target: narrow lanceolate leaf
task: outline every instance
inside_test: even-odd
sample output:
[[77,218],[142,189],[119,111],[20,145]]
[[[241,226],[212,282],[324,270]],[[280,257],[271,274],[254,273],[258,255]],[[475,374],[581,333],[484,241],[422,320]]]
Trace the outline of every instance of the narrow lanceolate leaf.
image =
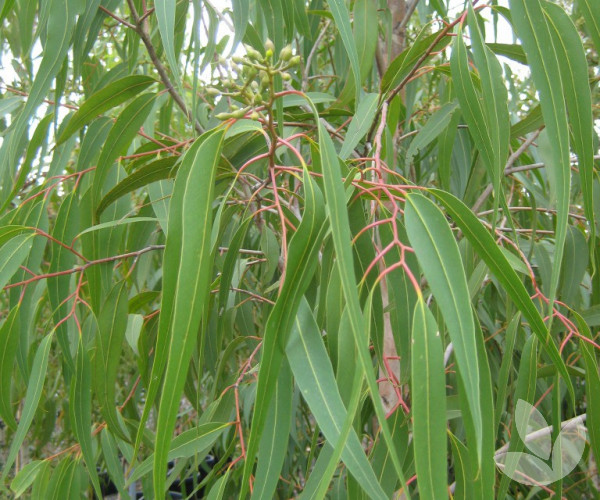
[[[537,372],[536,356],[537,352],[537,339],[531,335],[526,341],[522,350],[514,399],[516,407],[523,402],[530,403],[534,403]],[[517,420],[513,425],[513,430],[512,437],[509,444],[508,451],[501,454],[496,453],[495,458],[496,463],[504,473],[501,479],[500,486],[498,490],[498,498],[505,498],[510,479],[519,476],[515,474],[515,468],[518,463],[518,458],[525,445],[522,440],[517,437],[516,427],[519,423]]]
[[156,0],[154,6],[160,34],[167,59],[173,74],[173,78],[176,82],[180,82],[179,67],[175,52],[175,24],[176,0]]
[[504,168],[509,154],[510,124],[508,109],[508,95],[501,66],[493,52],[483,43],[483,38],[472,5],[470,5],[468,17],[474,60],[478,68],[481,81],[484,115],[487,125],[485,132],[492,154],[491,164],[489,165],[497,198],[501,196],[500,191],[501,180],[504,174]]
[[96,347],[93,363],[94,376],[93,380],[96,393],[102,415],[112,433],[124,439],[129,440],[127,432],[122,426],[117,415],[115,395],[117,372],[121,362],[121,353],[127,325],[127,289],[123,282],[113,287],[106,299],[98,317],[98,330],[95,343]]
[[469,15],[469,21],[473,52],[481,80],[481,93],[476,89],[469,69],[467,51],[463,40],[462,31],[459,31],[451,57],[451,71],[462,113],[492,181],[495,193],[494,206],[495,211],[502,196],[501,183],[508,154],[510,127],[507,105],[507,92],[502,77],[501,67],[494,55],[484,44],[472,8]]
[[11,489],[17,498],[24,494],[25,492],[35,480],[37,476],[41,473],[48,467],[50,467],[50,462],[46,460],[34,460],[23,466],[21,470],[16,474],[11,484]]
[[2,419],[13,431],[18,427],[14,415],[14,409],[11,403],[11,391],[13,380],[11,375],[14,368],[14,364],[19,343],[19,314],[20,308],[17,306],[12,309],[0,328],[0,415]]
[[[0,179],[4,168],[14,173],[18,156],[20,155],[19,147],[22,143],[21,139],[30,118],[34,113],[37,107],[41,104],[63,63],[69,47],[77,13],[81,5],[80,0],[66,0],[64,1],[53,1],[49,13],[46,29],[47,34],[43,52],[43,57],[30,90],[25,107],[15,121],[14,127],[9,137],[5,139],[8,143],[8,156],[0,169]],[[3,189],[2,194],[6,196],[7,192]]]
[[[586,397],[587,428],[594,457],[600,456],[600,373],[597,353],[597,349],[584,339],[582,337],[579,341],[579,349],[582,355],[586,373],[586,381],[585,385]],[[574,311],[571,311],[574,316],[579,332],[588,339],[592,340],[592,334],[589,327],[580,315]]]
[[[570,18],[562,8],[555,4],[545,1],[542,6],[546,15],[558,59],[568,112],[568,117],[572,134],[573,147],[578,157],[579,163],[578,167],[581,187],[584,199],[584,211],[589,225],[591,249],[595,249],[595,229],[593,199],[593,183],[594,157],[592,103],[590,88],[588,81],[588,68],[584,48],[580,37]],[[600,18],[595,21],[600,22]]]
[[250,7],[249,3],[245,0],[232,0],[232,1],[234,32],[234,39],[231,51],[234,51],[239,42],[243,39],[249,19]]
[[168,178],[171,171],[171,167],[175,164],[177,157],[173,156],[159,159],[143,166],[136,170],[130,175],[121,181],[106,194],[101,201],[96,211],[97,217],[112,203],[121,197],[153,182]]
[[479,396],[479,387],[480,381],[475,330],[465,273],[457,244],[448,223],[442,213],[430,200],[419,194],[411,194],[407,199],[405,214],[407,234],[430,287],[441,310],[452,341],[459,374],[463,381],[474,427],[479,459],[481,461],[482,441],[482,420]]
[[[229,423],[212,422],[203,424],[184,432],[170,441],[170,445],[167,456],[168,460],[185,459],[195,455],[210,448],[221,434],[232,425]],[[151,454],[137,467],[127,481],[128,484],[138,480],[147,474],[152,471],[152,467],[154,460],[154,454]]]
[[419,131],[410,144],[405,160],[406,167],[410,166],[414,157],[423,149],[427,146],[445,130],[458,106],[458,102],[452,102],[445,105],[431,116],[423,127]]
[[[70,369],[74,368],[72,354],[68,334],[68,324],[62,320],[67,317],[72,306],[68,299],[72,292],[70,288],[71,275],[65,275],[52,277],[46,280],[50,304],[52,308],[54,324],[58,325],[56,329],[57,339],[63,353],[63,358]],[[71,244],[77,234],[79,223],[78,195],[74,191],[65,197],[59,207],[52,233],[53,238],[67,245]],[[49,273],[55,273],[67,269],[73,268],[76,262],[76,255],[64,247],[53,242],[51,249],[51,255]]]
[[354,3],[353,14],[353,29],[361,73],[361,84],[370,73],[375,60],[375,52],[378,41],[378,19],[377,4],[370,0],[358,0]]
[[451,37],[447,36],[443,36],[437,43],[435,41],[440,33],[428,34],[428,29],[423,29],[414,43],[409,44],[410,46],[393,60],[388,67],[381,81],[381,89],[382,93],[386,93],[392,90],[400,84],[410,72],[423,55],[429,48],[433,47],[432,54],[442,50],[451,42]]
[[167,225],[167,237],[162,270],[163,268],[161,311],[159,318],[159,325],[155,349],[155,354],[144,409],[137,432],[134,453],[136,453],[139,448],[147,419],[153,406],[161,384],[164,370],[167,360],[174,300],[181,257],[183,228],[181,215],[186,181],[192,166],[202,161],[199,152],[207,153],[201,147],[206,139],[211,134],[205,134],[194,142],[184,156],[176,178],[177,189],[173,191],[169,206],[169,215]]
[[356,97],[356,101],[358,104],[361,86],[361,71],[356,44],[352,32],[349,12],[345,0],[330,0],[329,5],[333,17],[349,59],[351,68],[354,78]]
[[124,155],[131,142],[146,119],[152,108],[156,95],[148,93],[138,97],[127,106],[121,113],[109,132],[108,136],[99,158],[96,169],[94,179],[94,199],[99,201],[100,196],[110,169],[119,156]]
[[[286,351],[296,382],[316,421],[328,442],[332,445],[338,441],[347,412],[340,396],[330,360],[314,317],[305,299],[300,306]],[[363,450],[356,434],[352,429],[344,446],[341,457],[348,469],[370,498],[387,498],[384,493]]]
[[290,370],[286,363],[282,363],[273,400],[266,423],[267,432],[263,433],[260,444],[258,458],[258,462],[255,479],[255,487],[252,495],[254,499],[273,498],[285,459],[288,452],[289,435],[292,422],[292,407],[293,385]]
[[8,455],[3,465],[2,475],[0,479],[4,481],[13,464],[22,445],[36,412],[42,392],[46,375],[50,349],[53,335],[51,332],[41,341],[36,352],[32,365],[32,369],[29,379],[23,407],[17,429],[13,437]]
[[[179,406],[179,403],[191,357],[195,347],[201,320],[205,312],[212,277],[213,259],[210,244],[210,237],[212,229],[212,206],[214,198],[214,186],[225,129],[219,129],[208,134],[198,149],[198,155],[188,171],[179,172],[174,190],[181,198],[181,211],[175,211],[172,204],[169,216],[169,225],[172,218],[180,218],[181,222],[175,223],[181,230],[180,238],[179,263],[170,329],[171,335],[169,340],[166,369],[158,416],[155,449],[153,482],[157,497],[163,495],[167,468],[167,459]],[[170,251],[168,247],[165,251],[165,259],[170,258],[166,253]],[[169,227],[169,237],[175,232]]]
[[371,93],[364,96],[359,103],[355,114],[348,128],[339,156],[344,159],[348,158],[354,149],[369,130],[376,115],[379,99],[379,95],[375,93]]
[[526,54],[530,66],[533,81],[539,93],[542,112],[552,154],[547,169],[552,179],[555,192],[557,213],[555,235],[555,245],[551,278],[548,290],[549,310],[552,310],[558,284],[568,221],[569,200],[571,184],[569,154],[569,132],[564,99],[564,91],[559,64],[559,54],[555,46],[550,27],[544,14],[541,0],[510,0],[510,8],[513,22]]
[[583,16],[585,21],[585,27],[595,45],[597,53],[600,53],[600,3],[594,0],[578,0],[577,5]]
[[442,342],[439,330],[434,317],[427,307],[421,296],[415,307],[412,335],[411,354],[411,365],[412,377],[411,392],[413,427],[413,445],[418,487],[421,498],[447,498],[447,455],[446,418],[446,398],[444,364]]
[[346,193],[343,182],[338,158],[332,141],[325,129],[323,123],[319,120],[319,134],[320,158],[322,166],[326,200],[328,204],[330,223],[339,272],[349,314],[350,325],[355,342],[360,364],[365,376],[375,411],[397,475],[407,494],[402,467],[395,448],[378,391],[378,386],[372,368],[372,361],[368,346],[368,337],[364,334],[367,330],[359,299],[352,252],[352,238],[346,202]]
[[240,498],[244,498],[249,476],[252,471],[254,460],[274,391],[285,349],[301,299],[309,284],[317,267],[318,254],[325,232],[325,207],[323,197],[320,190],[306,170],[303,178],[305,205],[302,220],[289,244],[284,281],[281,291],[266,323],[262,351],[252,425],[248,443],[246,460]]
[[553,339],[550,335],[539,312],[530,297],[525,287],[504,254],[498,246],[491,235],[467,206],[451,194],[437,189],[429,190],[443,203],[449,214],[479,255],[486,263],[490,270],[496,277],[528,321],[531,328],[546,351],[553,363],[564,378],[570,393],[574,399],[574,390],[564,362]]
[[29,254],[33,243],[34,234],[20,234],[15,236],[6,243],[0,249],[0,290],[5,286],[12,277],[18,270]]
[[71,118],[58,139],[56,144],[58,145],[64,142],[80,129],[89,123],[98,116],[132,98],[157,81],[149,76],[141,75],[131,75],[111,83],[92,95],[85,101]]
[[92,393],[91,368],[88,354],[83,344],[82,338],[80,335],[75,364],[75,370],[71,382],[69,404],[71,423],[73,431],[80,446],[82,456],[86,464],[91,481],[97,496],[101,498],[100,484],[97,472],[92,441],[91,428],[92,423],[91,416],[91,399]]

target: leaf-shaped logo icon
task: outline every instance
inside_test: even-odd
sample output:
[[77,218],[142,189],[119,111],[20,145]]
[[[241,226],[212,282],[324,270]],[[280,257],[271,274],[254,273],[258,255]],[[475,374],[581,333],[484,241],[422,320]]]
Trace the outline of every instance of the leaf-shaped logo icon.
[[[550,484],[564,477],[574,469],[582,458],[586,441],[586,429],[578,418],[573,419],[562,425],[559,435],[554,443],[551,442],[551,428],[538,410],[526,401],[518,400],[515,411],[515,425],[519,438],[528,450],[534,454],[517,451],[508,451],[496,455],[495,459],[498,466],[504,473],[512,479],[523,484],[532,485],[543,485]],[[515,445],[511,443],[510,449],[515,449]]]

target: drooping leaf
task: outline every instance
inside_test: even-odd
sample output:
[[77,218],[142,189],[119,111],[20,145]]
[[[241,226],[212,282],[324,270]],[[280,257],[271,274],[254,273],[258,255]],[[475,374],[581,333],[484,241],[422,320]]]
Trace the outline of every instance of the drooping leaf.
[[533,303],[527,291],[511,265],[492,237],[475,216],[462,202],[450,194],[433,188],[431,192],[442,202],[452,218],[500,282],[519,309],[529,322],[530,326],[552,361],[562,375],[572,397],[574,397],[574,390],[564,362],[561,358],[557,347],[552,337],[548,335],[548,331],[539,312]]
[[[347,412],[338,391],[330,362],[312,313],[307,303],[303,301],[300,306],[286,350],[292,371],[303,397],[307,402],[319,426],[326,438],[331,444],[336,443],[342,429],[342,423]],[[386,498],[368,462],[355,433],[351,432],[342,452],[342,459],[350,471],[370,498]]]
[[412,382],[411,392],[413,427],[413,444],[416,470],[420,495],[425,498],[447,498],[447,458],[444,452],[447,448],[446,425],[446,397],[442,342],[439,330],[434,318],[421,296],[416,304],[413,324],[411,352]]
[[92,95],[81,105],[77,111],[70,119],[67,125],[57,140],[57,145],[63,143],[77,131],[105,112],[121,104],[134,97],[157,81],[149,76],[141,75],[132,75],[123,78],[111,83]]
[[32,368],[29,379],[22,410],[17,429],[13,437],[7,457],[3,465],[2,475],[0,479],[4,481],[12,467],[33,420],[41,397],[46,375],[51,344],[54,333],[50,333],[43,338],[38,347],[32,364]]
[[458,370],[465,387],[471,417],[473,421],[479,461],[481,461],[482,445],[482,419],[479,392],[480,377],[479,373],[481,369],[478,363],[474,324],[470,305],[465,273],[456,242],[448,224],[440,210],[430,201],[422,195],[412,194],[407,199],[405,215],[407,233],[428,283],[441,310],[453,344]]
[[[284,282],[275,305],[271,311],[265,327],[263,342],[261,363],[258,376],[256,400],[250,436],[248,441],[247,458],[244,470],[244,476],[249,476],[259,442],[259,437],[263,431],[269,405],[273,396],[278,373],[281,365],[284,349],[291,331],[296,313],[303,295],[311,280],[316,268],[316,260],[325,232],[325,210],[323,197],[317,185],[305,169],[304,175],[305,207],[301,223],[290,241]],[[239,497],[245,493],[243,487]],[[246,485],[247,480],[241,484]]]
[[18,317],[21,309],[17,306],[12,309],[0,327],[0,415],[5,423],[13,430],[17,430],[17,424],[14,415],[14,411],[11,400],[11,391],[13,383],[12,373],[19,343]]
[[[171,333],[168,345],[168,357],[165,370],[164,387],[159,406],[155,447],[153,482],[156,494],[161,496],[164,489],[168,454],[182,391],[190,361],[196,343],[199,326],[207,306],[209,284],[212,280],[212,264],[213,258],[209,235],[212,229],[212,205],[214,197],[214,183],[224,136],[224,129],[217,129],[207,135],[198,149],[198,156],[187,172],[179,172],[174,190],[181,190],[181,211],[175,211],[172,204],[169,216],[169,226],[173,218],[179,218],[175,230],[169,229],[169,235],[180,239],[182,247],[176,251],[180,256],[177,272],[177,283],[173,300],[172,315],[169,328]],[[181,234],[177,236],[173,234],[181,227]],[[165,251],[165,261],[170,250],[168,247]]]
[[378,94],[372,93],[364,96],[361,100],[357,108],[356,113],[349,126],[339,154],[340,158],[344,159],[348,158],[354,149],[369,130],[375,117],[379,100]]
[[552,35],[551,29],[544,13],[541,0],[510,0],[510,8],[513,23],[529,62],[533,81],[540,95],[540,103],[552,154],[547,168],[554,181],[557,214],[555,246],[551,279],[548,290],[549,308],[553,306],[559,279],[568,219],[570,190],[571,184],[569,154],[569,132],[564,98],[565,92],[560,74],[559,57]]

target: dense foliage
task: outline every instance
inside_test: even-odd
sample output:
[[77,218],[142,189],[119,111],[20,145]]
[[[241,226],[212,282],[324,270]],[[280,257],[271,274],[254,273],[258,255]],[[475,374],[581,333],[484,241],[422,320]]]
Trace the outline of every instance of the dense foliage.
[[190,498],[429,498],[600,498],[597,461],[600,457],[600,290],[598,153],[600,2],[595,0],[555,3],[545,0],[511,0],[505,4],[432,0],[234,0],[228,7],[201,0],[0,0],[1,39],[0,258],[0,453],[2,498],[102,498],[111,488],[123,498],[163,498],[168,488]]

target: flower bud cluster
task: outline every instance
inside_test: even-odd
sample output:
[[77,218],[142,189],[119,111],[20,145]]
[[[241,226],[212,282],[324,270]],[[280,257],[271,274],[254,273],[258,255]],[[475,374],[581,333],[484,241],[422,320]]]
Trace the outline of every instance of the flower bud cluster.
[[206,94],[212,96],[222,95],[231,97],[245,104],[241,109],[232,104],[230,112],[218,113],[215,117],[220,120],[237,119],[243,118],[251,110],[250,118],[256,120],[260,118],[260,110],[255,108],[262,108],[265,104],[269,105],[272,99],[274,75],[280,75],[284,81],[289,81],[292,77],[287,70],[292,68],[300,63],[300,56],[294,55],[291,45],[285,46],[280,52],[277,61],[273,63],[273,55],[275,51],[275,47],[272,41],[267,39],[264,46],[264,54],[249,45],[245,45],[246,56],[232,56],[230,64],[231,68],[241,79],[241,83],[237,83],[231,76],[222,79],[221,83],[226,90],[222,90],[212,87],[206,88]]

